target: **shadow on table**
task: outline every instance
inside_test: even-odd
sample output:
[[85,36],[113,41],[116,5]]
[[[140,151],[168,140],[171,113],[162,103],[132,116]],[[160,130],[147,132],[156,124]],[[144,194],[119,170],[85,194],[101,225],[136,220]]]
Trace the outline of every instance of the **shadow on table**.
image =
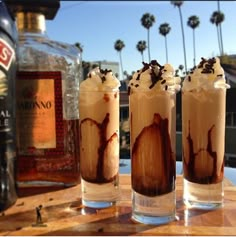
[[[19,204],[19,211],[16,213],[7,215],[0,217],[1,223],[1,232],[10,234],[20,230],[24,235],[31,234],[37,234],[49,236],[80,235],[86,236],[97,235],[106,235],[110,236],[115,235],[123,235],[125,236],[145,233],[146,234],[153,234],[157,233],[162,235],[166,234],[167,228],[171,228],[172,231],[176,231],[174,226],[189,226],[193,225],[208,226],[212,226],[217,221],[217,226],[225,226],[224,212],[220,210],[209,211],[199,210],[188,210],[184,205],[181,196],[178,196],[176,201],[176,214],[178,218],[177,220],[166,225],[158,226],[141,224],[133,222],[131,218],[132,210],[131,200],[122,200],[117,203],[117,205],[109,208],[99,209],[85,208],[87,207],[82,206],[81,199],[76,199],[73,201],[56,204],[49,200],[42,204],[42,220],[45,227],[32,227],[36,220],[35,206],[31,209],[23,212]],[[208,213],[208,218],[204,220],[204,216]],[[214,216],[217,216],[217,220],[215,220]],[[219,218],[221,214],[223,218]],[[9,228],[9,223],[11,224]]]

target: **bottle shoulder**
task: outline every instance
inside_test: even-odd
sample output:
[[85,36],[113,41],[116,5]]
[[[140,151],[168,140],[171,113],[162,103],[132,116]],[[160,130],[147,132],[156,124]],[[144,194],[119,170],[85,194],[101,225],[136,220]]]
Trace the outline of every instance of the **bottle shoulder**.
[[23,67],[23,65],[34,65],[42,67],[43,65],[49,67],[54,67],[58,65],[62,66],[71,65],[81,65],[81,53],[76,46],[61,42],[49,39],[46,35],[36,34],[24,34],[19,36],[18,45],[17,50],[20,67]]
[[4,2],[0,1],[0,31],[6,32],[4,33],[7,34],[10,39],[14,42],[17,40],[17,33],[16,26],[13,19],[8,10]]

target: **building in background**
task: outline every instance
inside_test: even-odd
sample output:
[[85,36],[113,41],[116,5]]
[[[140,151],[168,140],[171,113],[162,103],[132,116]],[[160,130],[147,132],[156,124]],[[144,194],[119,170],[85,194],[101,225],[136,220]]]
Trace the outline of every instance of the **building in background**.
[[91,62],[95,65],[98,65],[101,69],[105,69],[112,70],[113,74],[119,79],[120,79],[119,76],[119,63],[117,62],[115,62],[103,60],[104,61],[97,61]]
[[93,68],[98,67],[102,69],[105,69],[112,70],[113,74],[119,79],[119,63],[117,62],[115,62],[103,60],[104,61],[95,61],[87,62],[83,61],[83,79],[86,79],[87,75]]

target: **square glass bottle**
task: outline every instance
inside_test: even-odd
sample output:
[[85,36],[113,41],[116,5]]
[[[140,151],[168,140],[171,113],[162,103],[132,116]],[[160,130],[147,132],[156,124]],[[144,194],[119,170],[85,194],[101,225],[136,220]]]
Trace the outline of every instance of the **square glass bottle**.
[[18,0],[6,0],[8,6],[16,17],[16,22],[19,36],[18,45],[18,68],[16,84],[17,157],[17,167],[16,178],[18,187],[61,186],[71,186],[76,184],[80,181],[79,170],[79,154],[78,131],[79,116],[78,107],[78,95],[81,66],[81,54],[77,47],[67,44],[54,41],[49,39],[46,32],[46,20],[52,20],[55,16],[60,6],[59,0],[47,0],[37,1],[32,5],[30,1]]

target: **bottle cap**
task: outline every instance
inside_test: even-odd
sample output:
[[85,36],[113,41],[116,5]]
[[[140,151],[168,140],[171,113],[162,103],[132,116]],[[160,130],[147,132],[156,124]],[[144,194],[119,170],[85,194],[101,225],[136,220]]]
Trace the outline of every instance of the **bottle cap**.
[[14,20],[11,15],[10,15],[8,10],[4,2],[0,0],[0,31],[1,31],[5,32],[8,36],[10,38],[14,41],[16,41],[17,36],[17,32],[15,26]]
[[58,10],[60,7],[60,1],[58,0],[5,0],[5,4],[6,4],[10,12],[14,15],[16,15],[17,12],[31,12],[40,13],[44,15],[47,20],[51,20],[54,19],[55,15],[56,15]]

